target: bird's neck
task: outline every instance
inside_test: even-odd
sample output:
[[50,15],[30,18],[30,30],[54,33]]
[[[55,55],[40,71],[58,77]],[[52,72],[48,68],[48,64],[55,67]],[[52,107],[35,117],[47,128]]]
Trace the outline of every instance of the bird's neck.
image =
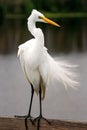
[[40,41],[37,43],[40,43],[43,47],[44,45],[44,37],[43,33],[41,29],[36,27],[36,25],[34,21],[29,21],[28,24],[28,28],[31,33],[35,38],[36,39],[38,40],[36,41]]

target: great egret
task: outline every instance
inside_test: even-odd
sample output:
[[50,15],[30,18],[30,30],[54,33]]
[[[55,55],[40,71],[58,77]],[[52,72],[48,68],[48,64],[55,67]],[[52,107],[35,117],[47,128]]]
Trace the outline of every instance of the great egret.
[[60,27],[60,25],[52,21],[47,18],[41,13],[38,11],[34,9],[33,9],[27,23],[28,25],[28,29],[34,37],[34,38],[26,42],[19,46],[18,54],[23,70],[25,74],[26,78],[31,86],[31,98],[29,110],[28,114],[25,118],[26,129],[28,128],[27,125],[27,118],[32,119],[31,114],[31,110],[33,97],[34,91],[35,91],[38,96],[39,94],[40,106],[40,114],[37,119],[38,119],[39,122],[42,117],[44,119],[42,115],[42,110],[41,99],[42,101],[45,97],[46,88],[50,83],[56,79],[57,80],[61,82],[66,86],[64,87],[68,86],[73,87],[77,86],[78,83],[74,80],[74,77],[77,75],[70,71],[73,66],[68,64],[68,63],[57,61],[56,61],[51,57],[47,51],[46,47],[44,45],[44,37],[43,33],[41,29],[36,27],[35,23],[38,22],[43,22],[51,24],[55,26]]

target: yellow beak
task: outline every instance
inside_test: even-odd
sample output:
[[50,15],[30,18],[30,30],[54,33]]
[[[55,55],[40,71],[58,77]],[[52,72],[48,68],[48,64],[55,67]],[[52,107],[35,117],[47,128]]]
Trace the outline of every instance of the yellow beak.
[[62,27],[60,25],[47,18],[45,17],[40,17],[41,19],[45,21],[45,22],[58,27]]

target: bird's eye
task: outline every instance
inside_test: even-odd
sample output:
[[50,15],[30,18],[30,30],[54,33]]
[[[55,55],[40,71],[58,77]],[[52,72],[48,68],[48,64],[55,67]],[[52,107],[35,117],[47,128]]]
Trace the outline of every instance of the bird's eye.
[[41,19],[41,16],[38,16],[39,19]]

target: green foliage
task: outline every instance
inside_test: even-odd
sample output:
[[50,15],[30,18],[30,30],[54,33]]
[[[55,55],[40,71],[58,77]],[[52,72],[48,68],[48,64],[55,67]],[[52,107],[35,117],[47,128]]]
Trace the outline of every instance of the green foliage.
[[48,12],[58,12],[60,7],[60,1],[56,0],[36,0],[35,6],[36,4],[36,9],[41,10]]
[[17,4],[17,3],[15,4],[14,4],[15,2],[13,1],[12,0],[10,4],[9,2],[4,4],[5,1],[5,0],[4,1],[4,2],[0,3],[0,16],[4,16],[6,13],[9,14],[20,14],[29,15],[32,9],[34,8],[40,11],[45,12],[56,13],[60,13],[64,12],[62,13],[68,12],[66,13],[71,12],[87,12],[87,10],[86,6],[87,2],[84,1],[84,2],[81,0],[24,0],[24,1]]
[[0,5],[0,17],[3,18],[4,18],[4,15],[5,17],[7,10],[5,5],[4,7],[1,3]]
[[70,12],[76,12],[83,11],[83,9],[82,0],[68,0],[65,2],[64,9],[68,12],[72,11]]
[[33,0],[25,0],[25,2],[23,12],[27,14],[28,16],[29,14],[34,7],[35,9],[35,6],[33,2],[31,1]]
[[61,0],[27,0],[25,1],[26,11],[29,12],[34,8],[39,9],[37,10],[42,10],[48,12],[55,12],[53,13],[58,12],[75,12],[84,11],[84,6],[83,8],[82,0],[65,0],[64,2]]

